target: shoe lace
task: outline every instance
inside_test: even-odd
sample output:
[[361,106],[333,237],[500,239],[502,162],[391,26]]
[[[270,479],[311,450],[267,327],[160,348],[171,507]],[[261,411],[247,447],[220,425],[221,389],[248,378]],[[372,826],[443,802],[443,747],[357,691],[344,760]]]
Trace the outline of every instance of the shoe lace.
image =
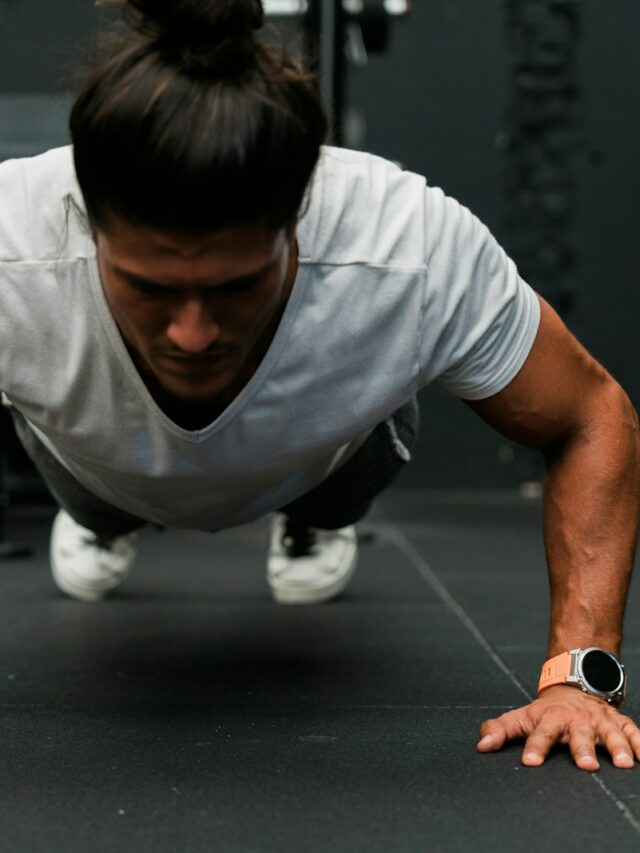
[[83,544],[105,551],[113,551],[115,544],[115,539],[110,539],[102,538],[96,535],[92,534],[82,537]]
[[313,529],[287,518],[281,541],[287,557],[303,557],[311,555],[317,540],[317,534]]

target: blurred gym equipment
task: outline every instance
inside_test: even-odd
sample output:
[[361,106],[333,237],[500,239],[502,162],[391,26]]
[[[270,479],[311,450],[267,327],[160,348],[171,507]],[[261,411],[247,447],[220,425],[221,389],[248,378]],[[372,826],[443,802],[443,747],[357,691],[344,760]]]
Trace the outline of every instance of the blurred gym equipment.
[[346,91],[349,69],[364,68],[368,63],[370,55],[384,52],[389,48],[393,22],[408,17],[411,10],[410,0],[314,0],[264,0],[264,6],[267,16],[279,20],[287,19],[296,21],[302,26],[309,55],[317,58],[321,89],[325,102],[331,110],[333,118],[332,144],[349,146],[353,143],[345,128],[345,115]]

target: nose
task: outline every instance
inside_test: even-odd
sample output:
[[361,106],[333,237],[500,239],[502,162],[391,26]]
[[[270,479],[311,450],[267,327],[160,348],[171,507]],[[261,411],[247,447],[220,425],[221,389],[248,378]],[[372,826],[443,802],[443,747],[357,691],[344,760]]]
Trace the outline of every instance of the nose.
[[172,314],[166,334],[175,347],[190,355],[197,355],[203,353],[219,339],[221,330],[201,298],[190,298],[177,306]]

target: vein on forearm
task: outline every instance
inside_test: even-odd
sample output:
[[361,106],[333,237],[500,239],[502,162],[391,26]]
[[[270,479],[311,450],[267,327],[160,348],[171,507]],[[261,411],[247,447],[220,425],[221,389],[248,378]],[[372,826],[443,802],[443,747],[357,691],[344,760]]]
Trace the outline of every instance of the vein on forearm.
[[624,392],[613,383],[608,392],[600,398],[589,420],[559,444],[545,450],[544,513],[544,531],[552,604],[549,643],[549,656],[582,645],[600,645],[617,653],[622,641],[622,623],[637,541],[640,509],[640,436],[636,413]]

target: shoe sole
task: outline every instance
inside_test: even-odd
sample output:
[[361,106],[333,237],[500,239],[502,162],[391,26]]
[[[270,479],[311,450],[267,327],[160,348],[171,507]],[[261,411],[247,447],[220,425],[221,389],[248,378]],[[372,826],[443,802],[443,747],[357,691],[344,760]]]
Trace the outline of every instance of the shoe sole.
[[100,601],[106,597],[114,589],[101,590],[97,591],[88,589],[83,585],[73,582],[66,574],[62,574],[57,565],[52,553],[50,557],[51,573],[56,584],[60,590],[74,599],[94,603]]
[[357,567],[358,558],[357,551],[348,570],[329,586],[316,589],[276,586],[269,582],[273,599],[280,604],[316,604],[323,603],[337,597],[346,588],[353,576]]

